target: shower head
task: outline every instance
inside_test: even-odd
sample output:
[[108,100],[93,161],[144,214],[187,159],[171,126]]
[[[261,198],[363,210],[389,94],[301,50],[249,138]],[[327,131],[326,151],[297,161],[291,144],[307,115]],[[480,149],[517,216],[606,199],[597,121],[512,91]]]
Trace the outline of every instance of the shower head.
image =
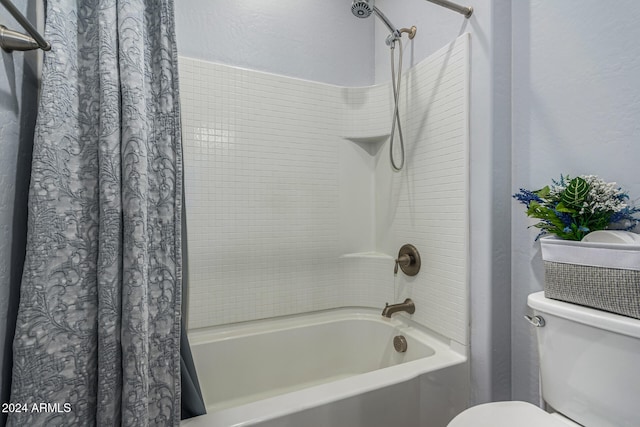
[[373,13],[374,9],[374,0],[353,0],[351,8],[353,15],[359,18],[367,18]]
[[354,16],[361,18],[368,18],[371,14],[375,14],[385,25],[389,30],[391,34],[386,41],[387,45],[392,46],[396,40],[400,38],[401,34],[397,27],[393,26],[386,16],[376,7],[373,0],[353,0],[351,9]]

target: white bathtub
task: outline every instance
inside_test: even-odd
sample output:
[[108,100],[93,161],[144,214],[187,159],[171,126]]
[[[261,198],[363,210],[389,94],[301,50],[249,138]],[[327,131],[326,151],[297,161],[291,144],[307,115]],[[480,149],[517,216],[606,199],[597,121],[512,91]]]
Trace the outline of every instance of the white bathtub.
[[[266,427],[391,427],[446,426],[449,420],[466,407],[467,401],[468,380],[466,359],[462,351],[400,316],[388,320],[381,317],[378,310],[359,309],[341,309],[194,331],[189,334],[195,363],[208,411],[207,415],[184,421],[182,426],[201,427],[261,426]],[[405,353],[395,352],[392,339],[397,335],[404,335],[409,346]]]

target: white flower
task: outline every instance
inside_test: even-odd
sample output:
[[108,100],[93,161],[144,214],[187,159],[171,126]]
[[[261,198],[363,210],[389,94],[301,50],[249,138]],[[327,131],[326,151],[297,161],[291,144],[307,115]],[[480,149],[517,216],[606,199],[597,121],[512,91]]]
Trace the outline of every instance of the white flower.
[[617,212],[627,207],[627,204],[618,197],[623,194],[615,182],[608,183],[594,175],[584,175],[580,177],[585,180],[589,185],[589,193],[583,205],[583,208],[580,213],[585,210],[592,213],[599,212]]

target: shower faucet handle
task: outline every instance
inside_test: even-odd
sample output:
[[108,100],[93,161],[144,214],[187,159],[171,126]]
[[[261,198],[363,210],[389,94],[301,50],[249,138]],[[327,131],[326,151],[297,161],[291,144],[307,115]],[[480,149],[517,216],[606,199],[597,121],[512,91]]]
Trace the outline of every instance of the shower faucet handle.
[[410,276],[414,276],[419,272],[421,265],[421,261],[420,256],[417,249],[413,245],[409,244],[404,244],[401,248],[398,254],[398,257],[395,261],[394,274],[395,276],[398,272],[399,267],[406,275]]
[[402,254],[395,260],[394,275],[398,273],[398,270],[399,266],[405,267],[411,265],[412,263],[412,259],[410,255],[406,254]]

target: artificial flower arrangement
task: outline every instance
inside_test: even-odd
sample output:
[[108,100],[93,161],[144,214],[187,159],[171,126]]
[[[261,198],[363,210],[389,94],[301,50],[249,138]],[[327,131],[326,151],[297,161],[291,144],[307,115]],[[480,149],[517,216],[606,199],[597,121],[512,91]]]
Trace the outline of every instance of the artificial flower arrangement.
[[552,179],[552,184],[536,191],[522,189],[512,196],[527,207],[526,215],[541,220],[533,226],[542,230],[536,239],[547,234],[553,234],[562,239],[579,241],[590,232],[613,227],[629,231],[635,227],[640,220],[633,215],[640,212],[640,208],[630,206],[627,202],[629,198],[628,194],[618,187],[615,182],[609,183],[594,175],[584,175],[573,178],[561,175],[558,181]]

